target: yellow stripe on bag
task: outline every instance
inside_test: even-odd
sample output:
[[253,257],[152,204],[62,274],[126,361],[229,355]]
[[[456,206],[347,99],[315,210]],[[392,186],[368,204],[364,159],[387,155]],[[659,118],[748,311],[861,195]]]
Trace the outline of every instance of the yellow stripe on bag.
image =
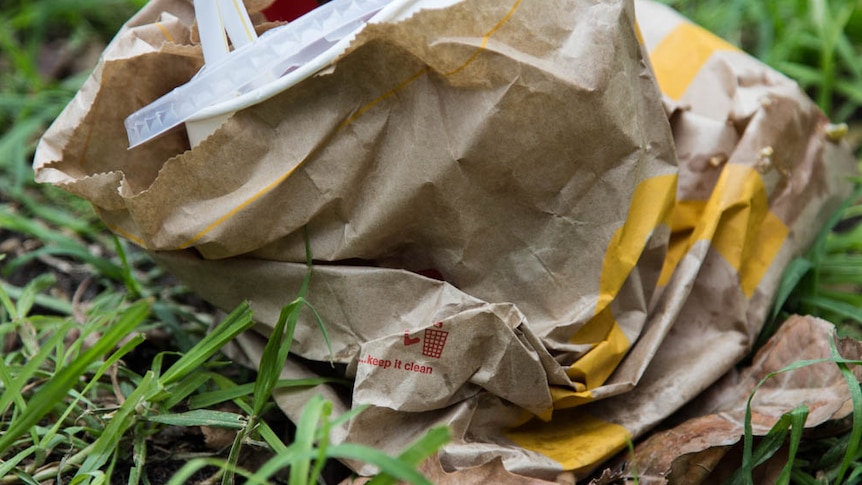
[[[593,348],[580,358],[567,369],[567,374],[574,384],[576,389],[557,387],[550,388],[553,405],[556,410],[572,408],[590,402],[594,399],[591,390],[601,386],[610,376],[626,355],[630,347],[630,343],[619,325],[614,319],[611,310],[607,309],[592,319],[581,330],[587,329],[583,335],[580,330],[571,341],[575,343],[591,343],[598,342]],[[585,338],[590,334],[595,334],[598,329],[605,329],[604,336]]]
[[594,396],[590,390],[580,390],[584,385],[575,381],[576,390],[565,388],[558,386],[550,386],[549,388],[553,404],[553,410],[559,410],[572,408],[594,401]]
[[709,240],[712,247],[738,272],[740,285],[746,297],[751,298],[789,234],[789,228],[770,210],[767,193],[761,176],[754,168],[737,164],[726,164],[708,201],[685,201],[677,204],[672,219],[672,242],[659,281],[659,285],[667,284],[678,262],[697,241]]
[[671,220],[671,236],[668,249],[660,276],[657,285],[662,286],[667,285],[678,264],[691,247],[693,243],[691,237],[695,227],[703,217],[707,201],[677,201]]
[[174,43],[176,43],[175,42],[169,31],[167,29],[162,23],[158,22],[155,23],[155,24],[166,38],[169,42]]
[[603,384],[624,357],[630,347],[630,343],[614,318],[610,308],[606,307],[604,311],[594,317],[583,327],[579,330],[571,340],[574,344],[586,344],[599,342],[592,349],[576,361],[567,371],[568,376],[574,381],[584,383],[587,389],[593,389]]
[[686,22],[682,22],[663,39],[650,53],[650,61],[660,88],[665,95],[674,100],[679,100],[708,59],[717,51],[739,50],[731,44],[696,25]]
[[[721,219],[712,238],[712,245],[739,273],[741,287],[747,297],[751,298],[755,290],[789,233],[789,228],[769,210],[769,202],[762,178],[754,168],[734,164],[727,164],[717,184],[716,191],[721,195],[712,199],[706,209],[706,218],[718,220],[716,212],[720,212]],[[704,235],[694,233],[700,239],[706,238],[706,228]]]
[[634,30],[636,38],[638,42],[641,46],[645,46],[647,44],[646,43],[641,30],[637,21],[635,21],[634,24]]
[[120,227],[108,224],[103,222],[108,229],[116,234],[120,235],[136,244],[142,248],[146,249],[147,247],[146,242],[141,238],[120,228]]
[[633,193],[629,213],[624,223],[612,236],[604,256],[595,315],[571,337],[570,341],[575,344],[594,344],[590,350],[569,367],[566,374],[575,382],[576,390],[557,388],[551,390],[555,409],[562,409],[576,406],[592,400],[590,390],[601,386],[620,363],[630,348],[630,342],[615,319],[609,305],[617,295],[625,281],[638,262],[652,232],[661,224],[668,224],[676,195],[677,174],[673,173],[649,178],[638,184]]
[[544,455],[560,464],[563,469],[577,472],[601,462],[624,449],[631,438],[630,433],[622,426],[599,419],[580,410],[570,410],[566,412],[555,413],[553,421],[545,422],[537,419],[505,433],[506,437],[521,447]]
[[601,313],[615,297],[637,263],[649,237],[656,227],[663,223],[669,223],[676,196],[677,173],[673,173],[649,178],[639,183],[633,193],[628,216],[622,227],[617,230],[610,240],[603,262],[596,313]]

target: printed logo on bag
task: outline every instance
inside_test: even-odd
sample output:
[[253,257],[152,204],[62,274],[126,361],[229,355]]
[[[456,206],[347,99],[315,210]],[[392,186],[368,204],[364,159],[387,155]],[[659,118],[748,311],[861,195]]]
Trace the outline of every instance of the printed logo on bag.
[[[440,358],[444,349],[449,332],[442,329],[444,322],[436,322],[431,325],[435,328],[429,328],[425,329],[421,337],[411,337],[409,331],[405,330],[403,337],[403,346],[412,346],[421,343],[421,355],[436,359]],[[400,359],[383,359],[377,358],[369,354],[360,359],[358,363],[385,369],[401,370],[423,374],[433,374],[434,370],[432,366],[418,362],[412,361],[405,362]]]
[[405,329],[403,341],[404,342],[404,346],[408,346],[419,343],[421,339],[419,337],[415,337],[411,338],[409,335],[409,331]]
[[409,346],[420,343],[424,339],[422,347],[422,355],[428,357],[438,359],[441,357],[449,332],[442,329],[443,322],[435,322],[433,325],[435,329],[430,328],[425,330],[422,338],[418,337],[410,337],[409,331],[405,330],[403,338],[403,342],[404,346]]
[[[422,355],[433,358],[439,359],[445,346],[446,340],[449,332],[447,331],[429,328],[424,331],[424,339]],[[442,328],[442,322],[438,322],[432,325],[438,328]]]

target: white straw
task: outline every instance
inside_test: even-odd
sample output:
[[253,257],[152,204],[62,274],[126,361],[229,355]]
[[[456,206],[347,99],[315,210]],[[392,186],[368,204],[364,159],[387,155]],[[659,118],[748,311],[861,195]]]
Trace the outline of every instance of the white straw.
[[222,22],[235,49],[255,41],[257,37],[254,27],[250,19],[242,0],[217,0]]
[[229,52],[227,40],[219,11],[219,7],[215,0],[194,0],[195,15],[197,22],[204,58],[206,64],[213,64],[225,58]]

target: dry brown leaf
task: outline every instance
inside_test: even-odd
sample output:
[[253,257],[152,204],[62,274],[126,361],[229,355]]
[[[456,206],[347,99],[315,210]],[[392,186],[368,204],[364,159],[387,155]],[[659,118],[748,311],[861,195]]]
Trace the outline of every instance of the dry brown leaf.
[[709,477],[716,468],[731,447],[729,446],[716,446],[699,452],[682,455],[671,463],[671,470],[667,477],[668,483],[677,484],[697,484],[701,483]]
[[236,435],[236,430],[216,427],[202,426],[200,428],[203,435],[206,447],[211,450],[221,450],[226,448],[234,442]]
[[[746,402],[755,385],[764,377],[800,360],[827,358],[831,355],[830,341],[834,326],[817,318],[794,316],[782,325],[777,333],[756,355],[751,366],[741,371],[731,373],[695,401],[686,412],[691,418],[674,428],[656,433],[637,446],[635,452],[638,474],[666,477],[669,484],[692,485],[704,483],[714,470],[727,469],[728,465],[720,464],[731,447],[741,440]],[[805,367],[771,377],[758,391],[752,401],[752,420],[755,434],[765,434],[781,415],[801,404],[808,405],[810,412],[805,427],[814,427],[832,420],[842,418],[850,411],[846,404],[850,397],[845,380],[838,367],[830,362]],[[862,354],[862,344],[848,339],[837,343],[840,352],[847,358],[859,359]],[[766,466],[761,472],[768,473],[773,467]]]
[[609,468],[607,468],[602,471],[601,475],[593,479],[589,483],[589,485],[612,485],[618,482],[622,478],[622,473],[619,471],[615,471]]

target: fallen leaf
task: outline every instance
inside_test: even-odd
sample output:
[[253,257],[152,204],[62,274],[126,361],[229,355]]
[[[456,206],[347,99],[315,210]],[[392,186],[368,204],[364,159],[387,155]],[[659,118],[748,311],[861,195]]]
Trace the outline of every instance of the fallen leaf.
[[602,471],[601,475],[593,479],[589,483],[589,485],[612,485],[616,483],[623,478],[623,474],[619,471],[615,471],[609,468],[607,468]]
[[[683,412],[689,419],[670,429],[657,432],[638,445],[635,450],[635,461],[627,466],[628,471],[637,470],[638,476],[665,477],[668,484],[695,485],[705,483],[714,470],[734,468],[726,463],[725,454],[742,439],[746,403],[755,386],[766,376],[801,360],[829,358],[831,354],[830,344],[834,328],[831,323],[812,317],[795,316],[790,318],[755,356],[751,366],[740,371],[733,371],[697,399]],[[783,414],[802,404],[809,407],[806,429],[844,418],[853,408],[847,405],[850,397],[845,378],[834,363],[828,362],[808,366],[775,375],[767,380],[757,391],[752,401],[752,422],[755,435],[764,435]],[[855,359],[862,357],[862,343],[848,339],[837,342],[838,351],[846,358]],[[772,475],[775,468],[767,464],[760,472]],[[858,367],[855,372],[860,376]]]
[[237,433],[237,430],[207,426],[201,426],[200,428],[203,435],[205,444],[208,449],[216,451],[224,449],[228,447],[233,443]]

